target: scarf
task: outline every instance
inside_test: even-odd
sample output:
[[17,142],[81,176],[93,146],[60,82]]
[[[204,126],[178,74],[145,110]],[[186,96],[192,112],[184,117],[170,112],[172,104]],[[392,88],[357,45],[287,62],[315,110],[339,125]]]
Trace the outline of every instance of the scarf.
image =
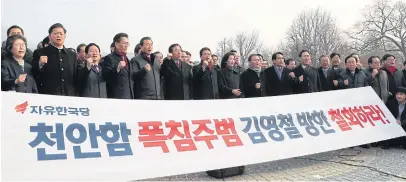
[[396,71],[396,67],[395,66],[391,66],[389,67],[385,66],[385,67],[393,76],[395,69]]
[[118,54],[121,58],[121,60],[123,60],[127,62],[128,61],[126,56],[126,52],[121,52],[115,51],[117,55]]
[[262,68],[251,68],[250,66],[249,70],[250,69],[257,73],[257,76],[260,77],[261,69]]

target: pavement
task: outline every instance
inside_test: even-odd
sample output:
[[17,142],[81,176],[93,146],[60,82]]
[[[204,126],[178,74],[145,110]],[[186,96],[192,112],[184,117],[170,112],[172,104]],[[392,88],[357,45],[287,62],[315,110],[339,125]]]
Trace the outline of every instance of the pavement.
[[[173,176],[158,178],[143,180],[141,181],[406,181],[406,150],[398,148],[394,148],[387,150],[375,147],[367,149],[356,147],[352,149],[348,148],[334,151],[283,160],[264,163],[246,166],[245,172],[243,175],[220,179],[210,177],[204,172]],[[396,175],[404,178],[404,179],[393,176],[388,174]]]

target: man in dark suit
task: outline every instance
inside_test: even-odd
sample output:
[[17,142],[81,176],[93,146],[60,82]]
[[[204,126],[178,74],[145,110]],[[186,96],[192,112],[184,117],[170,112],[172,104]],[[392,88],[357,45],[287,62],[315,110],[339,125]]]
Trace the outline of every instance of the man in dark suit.
[[192,70],[191,72],[192,67],[188,64],[182,61],[181,62],[182,51],[182,47],[178,44],[172,44],[168,50],[172,55],[172,59],[165,59],[161,67],[160,73],[163,78],[164,82],[163,88],[164,92],[164,100],[187,100],[192,99]]
[[127,33],[118,33],[113,38],[115,47],[113,52],[106,56],[104,58],[102,65],[103,66],[102,70],[105,80],[106,78],[107,96],[108,98],[125,99],[133,99],[134,97],[133,88],[134,84],[133,79],[134,71],[133,64],[129,60],[127,56],[127,50],[129,45],[129,41]]
[[[396,119],[398,124],[400,124],[405,131],[406,131],[406,111],[405,107],[406,103],[406,88],[403,87],[399,87],[396,92],[395,96],[396,100],[388,100],[386,104],[387,107]],[[383,144],[382,148],[385,149],[389,149],[391,144],[392,145],[402,145],[405,150],[406,150],[406,136],[398,138],[389,140],[382,142]]]
[[141,48],[141,52],[130,61],[134,66],[135,73],[134,74],[135,82],[134,97],[135,99],[152,100],[161,100],[161,87],[160,64],[159,60],[155,59],[155,55],[153,53],[153,40],[149,37],[143,37],[140,41]]
[[218,77],[217,78],[218,71],[214,66],[211,56],[211,51],[209,48],[205,47],[200,50],[199,55],[200,53],[201,62],[200,64],[195,66],[192,68],[193,74],[193,96],[194,100],[220,99],[219,98],[219,94]]
[[245,98],[248,98],[261,97],[265,95],[263,87],[263,81],[261,77],[262,76],[261,71],[261,65],[260,58],[258,54],[253,54],[248,57],[249,64],[249,68],[242,73],[241,78],[241,91]]
[[309,51],[305,50],[302,50],[299,54],[300,59],[302,63],[292,70],[297,78],[293,88],[293,92],[296,94],[305,93],[319,92],[322,90],[321,85],[320,77],[318,72],[317,69],[311,66],[311,57]]
[[75,96],[77,95],[77,72],[78,63],[76,54],[64,46],[64,42],[66,37],[66,30],[62,24],[56,23],[51,26],[48,31],[50,40],[50,45],[41,49],[36,50],[34,53],[33,64],[32,63],[34,77],[35,77],[39,86],[39,93],[44,94],[56,95]]
[[321,65],[318,70],[320,78],[322,90],[323,91],[337,90],[338,88],[338,75],[336,74],[337,72],[331,68],[330,67],[330,60],[328,56],[324,55],[322,55],[319,59],[319,61]]
[[265,94],[266,96],[270,96],[287,95],[292,94],[292,87],[294,83],[295,79],[294,80],[295,76],[293,72],[284,66],[284,58],[282,53],[281,52],[277,52],[272,55],[273,66],[268,68],[264,70],[263,74],[263,78],[265,86]]

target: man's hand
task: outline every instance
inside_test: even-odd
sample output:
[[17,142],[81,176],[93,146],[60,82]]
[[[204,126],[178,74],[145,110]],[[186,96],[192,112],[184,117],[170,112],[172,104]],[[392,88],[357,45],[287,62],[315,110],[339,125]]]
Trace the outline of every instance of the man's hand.
[[150,71],[151,69],[151,65],[150,64],[146,64],[144,67],[146,71]]
[[25,80],[27,75],[25,72],[24,74],[20,74],[19,76],[15,81],[17,84],[22,83],[24,83]]

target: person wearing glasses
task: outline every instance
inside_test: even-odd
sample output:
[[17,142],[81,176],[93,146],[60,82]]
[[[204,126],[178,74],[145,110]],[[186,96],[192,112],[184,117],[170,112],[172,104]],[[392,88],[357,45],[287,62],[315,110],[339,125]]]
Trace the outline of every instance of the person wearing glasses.
[[127,56],[127,52],[129,45],[129,39],[127,33],[119,33],[114,36],[113,40],[114,44],[114,51],[108,55],[104,57],[102,73],[105,79],[106,77],[107,96],[108,98],[125,99],[134,99],[134,93],[133,89],[134,83],[133,79],[134,71],[133,65],[129,60]]

